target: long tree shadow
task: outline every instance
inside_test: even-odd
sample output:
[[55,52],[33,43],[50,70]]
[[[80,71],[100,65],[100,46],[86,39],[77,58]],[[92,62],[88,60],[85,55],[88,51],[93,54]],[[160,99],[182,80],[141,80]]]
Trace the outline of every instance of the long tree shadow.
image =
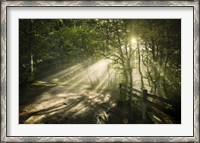
[[109,102],[105,103],[99,102],[101,101],[105,98],[103,94],[99,93],[98,95],[92,98],[88,98],[88,95],[80,95],[73,98],[74,97],[69,97],[67,98],[62,102],[58,104],[51,106],[47,108],[36,111],[21,115],[20,119],[20,123],[36,123],[61,124],[65,124],[72,123],[81,124],[85,123],[88,124],[92,124],[96,123],[96,119],[95,115],[101,110],[110,107]]
[[[38,110],[34,110],[20,113],[20,123],[31,124],[94,124],[99,123],[98,120],[103,117],[101,123],[114,124],[123,124],[130,123],[128,124],[137,123],[145,123],[145,121],[141,120],[140,113],[135,109],[130,113],[129,109],[129,105],[125,102],[120,102],[122,103],[117,102],[116,97],[119,94],[117,89],[102,89],[101,92],[95,93],[96,92],[91,92],[87,90],[81,92],[69,93],[62,97],[60,97],[60,94],[55,95],[55,94],[51,95],[53,100],[46,101],[48,106],[45,106]],[[131,113],[133,114],[132,119],[129,118]],[[44,104],[44,102],[40,102],[40,104]],[[151,122],[146,122],[149,123]]]
[[[66,75],[75,70],[80,69],[80,66],[75,66],[65,70],[61,71],[54,75],[48,77],[49,82],[44,82],[45,86],[40,88],[40,84],[36,88],[28,89],[27,91],[23,89],[20,95],[20,112],[19,119],[20,123],[31,124],[84,124],[107,123],[127,123],[126,119],[129,113],[126,106],[119,106],[117,102],[119,94],[117,81],[111,81],[115,77],[115,73],[113,69],[108,69],[109,64],[109,60],[102,59],[85,69],[82,68],[80,72],[69,79],[66,79]],[[65,81],[61,83],[51,83],[51,80],[56,78],[60,81]],[[105,116],[106,120],[100,121],[101,115]]]
[[[58,122],[64,117],[68,118],[67,116],[63,116],[65,115],[64,113],[71,109],[71,108],[76,106],[77,105],[83,100],[85,99],[85,96],[81,96],[74,100],[72,99],[68,100],[68,103],[62,102],[48,107],[40,110],[31,112],[27,114],[22,115],[21,118],[21,123],[54,123]],[[40,116],[43,118],[36,118]]]

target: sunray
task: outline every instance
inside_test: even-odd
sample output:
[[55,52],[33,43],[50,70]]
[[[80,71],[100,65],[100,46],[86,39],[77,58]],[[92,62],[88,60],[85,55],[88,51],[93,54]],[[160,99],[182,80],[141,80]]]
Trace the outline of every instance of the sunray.
[[[96,78],[100,78],[99,79],[105,75],[103,73],[107,72],[106,71],[107,64],[110,64],[106,61],[108,60],[103,59],[99,61],[88,68],[82,71],[78,74],[70,79],[66,81],[65,81],[63,85],[69,84],[69,83],[72,85],[68,85],[67,88],[70,89],[77,86],[78,85],[80,85],[82,81],[87,82],[89,85],[89,82],[94,81],[95,77]],[[95,73],[96,70],[97,75],[96,73],[96,77],[93,75],[93,77],[91,80],[91,75],[93,74]],[[99,65],[100,67],[102,69],[99,69]]]
[[77,70],[82,68],[82,65],[80,64],[76,64],[78,65],[75,65],[66,69],[63,70],[59,72],[48,77],[43,79],[44,80],[52,80],[54,78],[59,78],[57,79],[62,78],[63,78],[63,75],[68,76],[66,75],[70,75],[70,73],[72,73],[76,71]]

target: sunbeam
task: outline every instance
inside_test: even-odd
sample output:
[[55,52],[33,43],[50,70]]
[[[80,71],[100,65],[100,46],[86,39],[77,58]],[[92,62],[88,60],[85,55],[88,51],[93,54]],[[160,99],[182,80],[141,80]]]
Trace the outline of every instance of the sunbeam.
[[90,86],[89,85],[93,84],[93,82],[97,81],[102,79],[102,77],[106,76],[106,71],[108,64],[109,66],[110,60],[106,59],[102,59],[100,60],[94,64],[85,69],[84,69],[79,73],[75,76],[70,79],[65,81],[62,85],[68,85],[66,86],[68,90],[69,90],[75,87],[80,86],[80,87],[84,85]]
[[54,74],[49,76],[49,77],[42,79],[45,80],[50,81],[54,79],[55,78],[62,79],[65,77],[63,76],[68,77],[76,71],[77,71],[83,67],[81,64],[76,64],[78,65],[75,65],[69,68],[63,70]]
[[[108,103],[112,96],[108,93],[103,95],[104,90],[109,86],[109,84],[115,76],[115,71],[111,65],[111,60],[107,59],[102,59],[92,64],[87,66],[85,66],[78,64],[58,72],[43,79],[45,81],[51,81],[57,79],[58,81],[56,86],[47,90],[38,96],[36,100],[31,104],[26,106],[24,110],[29,110],[30,113],[35,113],[40,114],[45,112],[46,116],[41,116],[35,115],[25,121],[25,123],[37,122],[41,122],[49,117],[57,114],[65,108],[66,116],[71,116],[75,117],[83,114],[90,111],[90,106],[97,106],[103,103]],[[28,113],[24,113],[23,114],[19,114],[24,116]],[[70,78],[66,78],[66,75],[70,76]],[[77,74],[70,75],[75,72]]]
[[[119,124],[126,123],[157,123],[159,115],[161,117],[159,122],[167,123],[171,123],[164,114],[173,114],[174,123],[181,123],[181,88],[182,71],[181,56],[181,19],[132,19],[35,19],[19,19],[19,56],[18,65],[19,81],[17,86],[19,86],[19,124],[23,123],[32,124],[36,123],[43,124],[82,124],[115,123]],[[144,100],[138,100],[138,96],[145,98]],[[146,116],[151,116],[146,122]],[[170,105],[167,103],[172,103],[177,106]],[[163,112],[162,116],[157,110]],[[160,38],[155,38],[158,34]]]

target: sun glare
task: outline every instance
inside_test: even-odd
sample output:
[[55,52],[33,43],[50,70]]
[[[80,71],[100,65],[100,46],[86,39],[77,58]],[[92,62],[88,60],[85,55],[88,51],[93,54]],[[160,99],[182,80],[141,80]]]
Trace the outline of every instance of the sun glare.
[[132,38],[131,40],[132,44],[136,44],[136,42],[137,42],[135,38]]

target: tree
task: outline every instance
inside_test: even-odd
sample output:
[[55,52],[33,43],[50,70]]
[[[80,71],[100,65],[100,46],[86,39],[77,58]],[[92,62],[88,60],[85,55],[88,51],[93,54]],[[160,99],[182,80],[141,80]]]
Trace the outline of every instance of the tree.
[[[180,59],[181,51],[180,42],[181,38],[180,37],[180,20],[142,20],[144,21],[139,21],[139,23],[135,25],[139,30],[138,35],[142,41],[140,46],[143,47],[142,54],[142,60],[143,64],[146,68],[146,77],[152,90],[151,91],[155,94],[167,98],[171,98],[176,97],[177,93],[180,97],[180,64],[181,66]],[[172,75],[175,75],[173,80]]]
[[[20,19],[19,24],[19,38],[20,42],[19,49],[20,56],[19,60],[20,78],[20,83],[27,82],[33,82],[40,73],[48,69],[53,69],[58,70],[77,63],[83,63],[83,61],[93,61],[102,58],[107,58],[111,59],[116,71],[121,74],[121,82],[133,88],[135,79],[134,80],[133,70],[138,70],[140,77],[140,90],[150,87],[152,93],[156,95],[168,98],[180,98],[181,84],[181,37],[180,20],[165,19],[161,20],[149,19],[136,19],[132,20],[128,19],[59,19],[53,20],[31,19]],[[132,38],[136,38],[136,43],[132,43]]]

